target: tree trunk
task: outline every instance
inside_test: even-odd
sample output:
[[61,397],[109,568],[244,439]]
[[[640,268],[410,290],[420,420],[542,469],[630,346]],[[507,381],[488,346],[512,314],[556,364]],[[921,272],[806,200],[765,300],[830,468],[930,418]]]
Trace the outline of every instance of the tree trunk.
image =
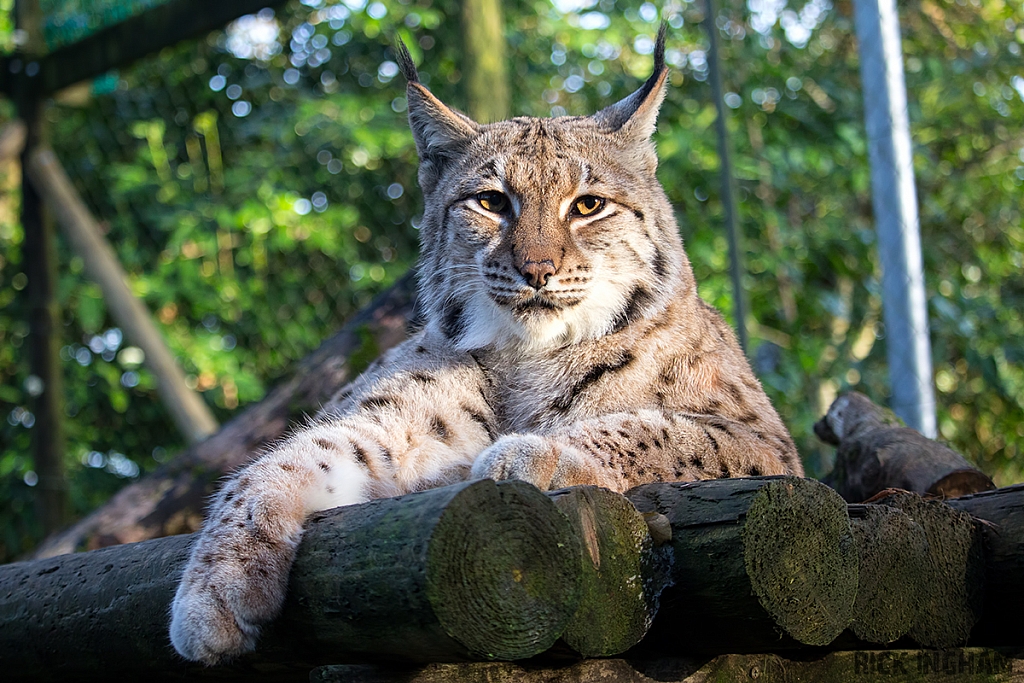
[[800,643],[823,646],[829,644],[852,622],[858,579],[857,551],[845,503],[834,491],[816,481],[791,477],[757,477],[745,479],[726,479],[677,484],[647,484],[626,493],[641,512],[655,511],[667,516],[672,525],[673,571],[674,586],[665,590],[657,621],[644,645],[665,653],[700,650],[723,652],[750,651]]
[[816,433],[823,441],[838,446],[835,467],[822,481],[835,489],[849,502],[862,502],[886,488],[897,488],[922,494],[930,494],[948,498],[995,488],[989,477],[975,468],[958,453],[910,428],[900,426],[896,418],[861,394],[852,392],[836,399],[826,415],[814,427]]
[[205,667],[185,662],[173,652],[168,641],[168,609],[189,550],[189,537],[161,539],[88,553],[0,567],[0,661],[4,662],[5,680],[46,681],[136,679],[176,675],[217,679],[251,677],[257,672],[287,674],[321,664],[373,660],[419,662],[529,658],[551,647],[577,609],[580,593],[580,541],[565,518],[545,495],[524,482],[479,480],[320,513],[310,520],[291,575],[287,601],[282,615],[264,633],[257,651],[223,667]]
[[1020,625],[1024,614],[1024,483],[1013,486],[946,501],[950,506],[983,521],[980,525],[985,544],[985,577],[986,595],[981,621],[972,634],[972,639],[999,644],[1021,644],[1024,640],[1024,628]]
[[503,120],[509,116],[509,85],[507,69],[506,48],[501,0],[464,0],[461,4],[464,56],[462,61],[465,72],[466,91],[469,115],[481,124]]
[[66,530],[48,538],[31,555],[37,559],[73,552],[195,531],[202,521],[205,503],[218,480],[225,474],[249,462],[263,447],[283,437],[291,425],[305,414],[312,414],[342,386],[357,375],[375,356],[405,339],[406,325],[413,315],[414,273],[410,272],[345,325],[342,330],[299,363],[292,377],[272,389],[263,400],[248,407],[209,438],[191,447],[151,474],[123,488],[104,505]]

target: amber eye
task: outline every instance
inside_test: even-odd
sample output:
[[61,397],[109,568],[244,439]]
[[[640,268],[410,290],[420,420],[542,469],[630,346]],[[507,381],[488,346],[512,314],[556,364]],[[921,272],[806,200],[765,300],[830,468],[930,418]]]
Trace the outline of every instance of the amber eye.
[[475,195],[475,199],[479,203],[481,207],[488,211],[499,214],[505,212],[509,206],[509,201],[507,196],[500,192],[494,191],[486,191]]
[[575,203],[573,209],[573,213],[578,216],[587,216],[595,214],[603,208],[605,203],[604,199],[597,197],[588,195],[579,198]]

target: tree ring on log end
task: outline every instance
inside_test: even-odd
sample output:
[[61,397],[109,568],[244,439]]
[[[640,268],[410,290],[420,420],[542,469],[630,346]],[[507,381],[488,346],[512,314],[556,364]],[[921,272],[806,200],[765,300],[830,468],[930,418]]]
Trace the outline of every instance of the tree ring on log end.
[[482,481],[462,491],[445,509],[432,535],[427,561],[427,596],[444,630],[476,656],[484,659],[513,660],[535,656],[551,647],[576,611],[580,597],[580,541],[566,519],[543,493],[528,483],[516,481]]
[[786,478],[770,482],[760,489],[750,505],[742,534],[745,564],[754,592],[762,606],[782,629],[796,640],[809,645],[824,646],[831,642],[852,622],[858,585],[858,554],[844,500],[837,493],[820,483],[804,479]]

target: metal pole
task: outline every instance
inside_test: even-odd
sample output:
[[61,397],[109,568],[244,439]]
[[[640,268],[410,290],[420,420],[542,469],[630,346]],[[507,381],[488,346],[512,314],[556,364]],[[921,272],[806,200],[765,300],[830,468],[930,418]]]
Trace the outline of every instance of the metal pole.
[[730,268],[734,296],[733,313],[738,339],[742,349],[746,354],[747,346],[745,293],[742,283],[743,261],[742,245],[738,224],[738,208],[736,200],[735,183],[732,171],[731,156],[727,127],[727,110],[724,102],[718,42],[718,29],[715,23],[715,11],[713,0],[706,0],[705,28],[709,37],[709,49],[708,53],[709,77],[717,113],[716,127],[721,179],[721,194],[729,246]]
[[855,0],[855,25],[858,38],[874,210],[882,270],[883,312],[891,389],[891,407],[907,424],[930,438],[936,435],[935,399],[932,378],[931,355],[915,184],[896,0]]

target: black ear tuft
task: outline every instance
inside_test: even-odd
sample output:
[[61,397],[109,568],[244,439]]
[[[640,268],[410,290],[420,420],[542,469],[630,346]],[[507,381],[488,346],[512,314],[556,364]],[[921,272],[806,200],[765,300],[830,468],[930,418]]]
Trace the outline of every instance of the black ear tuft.
[[665,87],[667,72],[665,61],[665,47],[667,24],[663,22],[659,28],[654,50],[654,66],[653,73],[641,88],[626,98],[594,114],[593,118],[601,128],[608,132],[616,132],[628,126],[637,139],[646,139],[653,133],[659,107],[665,95]]
[[667,29],[667,23],[663,21],[660,25],[656,40],[654,51],[654,74],[658,76],[665,67],[665,45]]
[[667,27],[667,23],[662,21],[657,36],[654,51],[654,66],[652,74],[641,89],[642,98],[646,98],[658,85],[666,68],[665,63],[665,46]]
[[[409,83],[419,83],[418,72],[406,45],[399,37],[395,49],[398,64],[401,72]],[[663,42],[663,36],[659,35],[659,39]],[[664,32],[664,24],[661,31]]]

